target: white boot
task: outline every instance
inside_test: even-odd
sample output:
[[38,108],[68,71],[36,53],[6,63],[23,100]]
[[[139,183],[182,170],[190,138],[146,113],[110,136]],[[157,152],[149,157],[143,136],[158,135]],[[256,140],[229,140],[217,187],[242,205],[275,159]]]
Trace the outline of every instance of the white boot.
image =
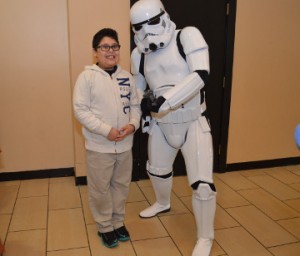
[[209,256],[213,244],[214,236],[214,221],[216,206],[216,192],[213,191],[208,184],[201,183],[197,190],[193,192],[192,201],[193,209],[197,227],[197,235],[198,239],[193,251],[192,256]]
[[211,239],[199,238],[197,241],[196,246],[195,246],[193,251],[192,256],[209,256],[210,254],[211,248],[213,244],[213,240]]
[[157,214],[166,212],[170,211],[170,198],[172,186],[172,176],[166,179],[161,178],[154,176],[149,175],[154,191],[156,196],[156,200],[157,200],[153,205],[140,212],[139,216],[143,218],[150,218],[156,216]]

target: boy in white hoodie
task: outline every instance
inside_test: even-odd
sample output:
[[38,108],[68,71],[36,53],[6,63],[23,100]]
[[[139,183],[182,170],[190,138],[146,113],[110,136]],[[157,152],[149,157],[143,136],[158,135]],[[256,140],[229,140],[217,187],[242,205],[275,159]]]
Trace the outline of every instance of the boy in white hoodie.
[[124,70],[118,65],[120,48],[117,31],[109,28],[104,28],[95,34],[92,42],[94,55],[98,63],[90,66],[86,66],[84,71],[79,75],[74,89],[73,100],[73,104],[75,116],[82,125],[82,129],[85,141],[87,164],[87,177],[90,208],[98,227],[98,234],[102,239],[103,244],[109,248],[117,246],[119,241],[126,241],[130,239],[129,233],[124,225],[125,211],[125,205],[128,194],[132,171],[132,156],[133,134],[139,128],[140,118],[140,108],[139,101],[134,81],[130,73]]

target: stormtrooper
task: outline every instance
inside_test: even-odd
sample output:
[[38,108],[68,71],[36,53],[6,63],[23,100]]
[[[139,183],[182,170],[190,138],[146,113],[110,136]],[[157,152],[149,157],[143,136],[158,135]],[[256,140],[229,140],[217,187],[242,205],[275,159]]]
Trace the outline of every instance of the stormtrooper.
[[148,159],[146,168],[156,196],[156,202],[148,208],[139,213],[141,218],[151,218],[160,213],[167,212],[171,210],[170,201],[173,172],[172,166],[179,150],[181,151],[185,161],[188,181],[193,190],[192,203],[197,232],[197,242],[193,250],[192,256],[209,256],[214,238],[214,220],[216,205],[216,191],[213,181],[213,157],[212,138],[208,121],[206,117],[205,90],[204,91],[209,72],[209,60],[208,47],[200,31],[194,27],[186,27],[180,30],[176,29],[176,25],[171,21],[169,16],[160,0],[139,0],[131,7],[130,16],[136,47],[131,54],[131,71],[134,76],[141,99],[141,107],[143,114],[142,122],[143,132],[149,133],[148,144]]

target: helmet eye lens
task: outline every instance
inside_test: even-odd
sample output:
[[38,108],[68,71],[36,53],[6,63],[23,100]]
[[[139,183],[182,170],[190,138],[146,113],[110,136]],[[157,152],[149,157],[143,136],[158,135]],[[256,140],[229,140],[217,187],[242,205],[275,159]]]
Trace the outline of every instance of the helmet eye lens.
[[160,18],[165,12],[166,11],[162,11],[162,12],[152,18],[148,20],[142,21],[144,22],[137,23],[132,25],[133,28],[136,32],[141,30],[144,24],[152,25],[156,25],[160,23],[161,19]]
[[[157,19],[150,20],[146,23],[149,25],[156,25],[160,23],[160,17],[155,18]],[[134,30],[136,31],[140,31],[142,29],[143,25],[133,25]]]
[[143,25],[133,25],[134,30],[136,31],[140,31],[142,29]]
[[153,20],[151,20],[146,24],[151,25],[156,25],[160,23],[160,17],[157,18]]

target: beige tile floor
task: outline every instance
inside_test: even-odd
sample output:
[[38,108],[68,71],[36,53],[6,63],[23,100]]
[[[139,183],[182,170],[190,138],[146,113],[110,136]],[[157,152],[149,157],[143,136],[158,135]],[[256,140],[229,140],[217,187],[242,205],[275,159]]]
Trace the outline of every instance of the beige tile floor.
[[[117,248],[109,249],[103,247],[96,233],[96,227],[88,207],[87,186],[75,186],[74,177],[28,180],[4,182],[0,182],[0,237],[5,244],[6,250],[3,256],[155,256],[159,255],[168,256],[190,256],[195,242],[196,233],[191,205],[191,190],[188,186],[186,176],[174,177],[173,189],[171,201],[172,211],[151,219],[140,219],[137,214],[154,201],[154,193],[148,179],[131,183],[130,193],[126,207],[126,225],[131,235],[131,241],[122,243]],[[300,165],[265,169],[230,172],[214,175],[218,193],[217,198],[217,209],[215,223],[215,239],[211,256],[300,256]]]

